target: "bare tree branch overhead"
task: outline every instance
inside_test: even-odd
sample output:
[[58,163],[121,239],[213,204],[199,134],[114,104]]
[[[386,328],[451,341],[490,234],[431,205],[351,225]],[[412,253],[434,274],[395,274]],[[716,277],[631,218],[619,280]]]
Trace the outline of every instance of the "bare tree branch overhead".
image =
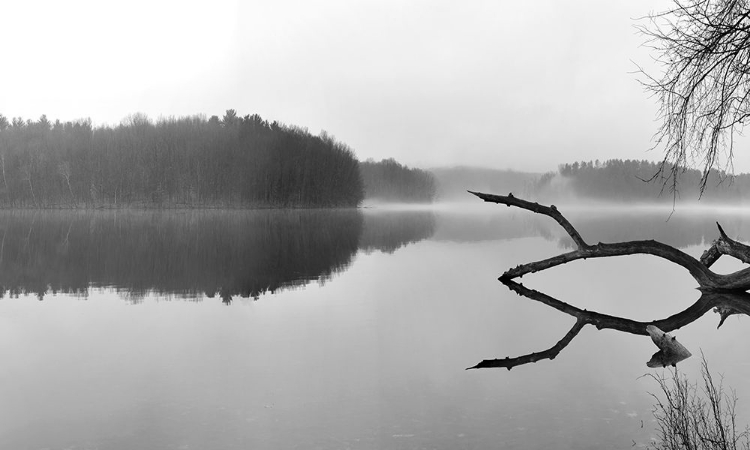
[[696,166],[702,169],[700,193],[704,192],[710,171],[716,169],[733,171],[734,136],[741,132],[750,113],[750,11],[747,0],[673,0],[673,6],[668,10],[645,17],[637,28],[646,38],[645,45],[654,51],[654,59],[662,73],[652,75],[639,66],[639,71],[644,77],[641,84],[658,100],[658,118],[661,124],[655,135],[655,148],[663,147],[664,155],[660,170],[654,177],[660,177],[676,193],[678,175],[689,167]]

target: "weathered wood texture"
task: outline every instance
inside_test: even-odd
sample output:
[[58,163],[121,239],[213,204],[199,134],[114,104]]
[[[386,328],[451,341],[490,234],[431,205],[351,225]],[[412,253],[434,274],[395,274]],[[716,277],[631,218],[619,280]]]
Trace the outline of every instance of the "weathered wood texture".
[[659,349],[646,364],[650,368],[676,366],[677,363],[692,356],[690,352],[674,337],[665,332],[653,325],[648,325],[646,328],[654,343]]

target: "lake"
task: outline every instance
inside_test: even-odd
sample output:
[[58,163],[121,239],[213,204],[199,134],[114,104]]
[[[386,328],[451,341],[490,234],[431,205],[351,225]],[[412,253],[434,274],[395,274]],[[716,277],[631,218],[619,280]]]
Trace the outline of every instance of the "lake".
[[[505,269],[567,251],[572,244],[561,228],[548,217],[490,204],[469,207],[373,208],[356,210],[198,211],[0,212],[0,449],[427,449],[644,448],[656,436],[652,408],[658,385],[644,374],[670,373],[667,369],[648,369],[645,364],[657,349],[648,337],[586,326],[555,358],[507,369],[464,370],[484,359],[515,357],[545,350],[556,344],[576,322],[571,316],[514,293],[496,279]],[[581,308],[640,321],[662,320],[687,308],[702,296],[686,270],[651,256],[628,256],[575,262],[522,278],[522,284]],[[652,238],[678,247],[697,258],[717,235],[717,219],[732,238],[750,240],[750,212],[727,209],[680,210],[649,208],[560,208],[589,243]],[[696,381],[702,351],[713,371],[724,374],[724,383],[737,389],[739,423],[750,423],[750,330],[744,317],[730,316],[718,331],[719,315],[711,311],[673,333],[694,355],[677,367]],[[715,265],[718,272],[734,270],[740,265],[724,257]]]

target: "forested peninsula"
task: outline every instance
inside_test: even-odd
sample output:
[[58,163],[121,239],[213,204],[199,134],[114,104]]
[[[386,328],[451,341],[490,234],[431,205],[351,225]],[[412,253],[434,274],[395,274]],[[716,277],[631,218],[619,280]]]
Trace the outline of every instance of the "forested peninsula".
[[238,116],[234,110],[228,110],[222,118],[197,116],[151,120],[141,113],[130,116],[114,127],[93,125],[90,119],[70,122],[50,121],[44,115],[37,121],[0,117],[0,208],[108,207],[355,207],[364,199],[364,190],[358,162],[351,148],[323,132],[316,137],[303,128],[265,121],[258,115]]

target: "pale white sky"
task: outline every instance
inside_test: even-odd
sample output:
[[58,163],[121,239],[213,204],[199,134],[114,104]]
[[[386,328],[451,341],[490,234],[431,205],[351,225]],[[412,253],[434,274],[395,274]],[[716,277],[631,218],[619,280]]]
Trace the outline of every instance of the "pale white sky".
[[[634,18],[660,8],[664,0],[538,0],[534,1],[282,0],[138,0],[122,1],[80,0],[23,2],[1,0],[0,39],[3,45],[0,73],[0,114],[36,119],[42,114],[63,120],[89,117],[97,124],[115,124],[131,113],[143,112],[152,117],[199,114],[219,115],[233,107],[241,115],[257,113],[268,119],[307,127],[315,134],[324,129],[352,147],[360,159],[393,157],[406,164],[427,167],[456,164],[534,171],[554,170],[560,162],[613,158],[660,159],[660,153],[647,152],[655,127],[655,104],[638,85],[634,62],[648,65],[649,56],[634,28]],[[750,156],[738,149],[737,171],[750,171]]]

